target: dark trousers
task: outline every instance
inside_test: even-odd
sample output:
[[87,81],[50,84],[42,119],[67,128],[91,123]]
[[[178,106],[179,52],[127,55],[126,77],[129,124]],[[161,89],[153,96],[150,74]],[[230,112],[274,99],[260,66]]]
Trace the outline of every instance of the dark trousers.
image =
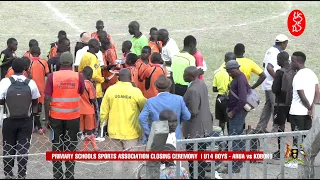
[[[4,119],[3,124],[2,130],[3,142],[3,156],[16,155],[26,155],[30,147],[31,138],[33,126],[33,122],[31,118],[25,119]],[[24,178],[26,175],[27,168],[28,156],[21,156],[23,157],[17,156],[18,168],[18,178]],[[3,157],[4,168],[4,172],[5,176],[13,176],[12,170],[14,166],[15,157]]]
[[[228,131],[229,136],[240,135],[242,135],[244,130],[245,122],[245,120],[247,113],[245,110],[241,110],[239,113],[235,114],[233,118],[229,119],[229,133]],[[245,149],[245,141],[243,140],[233,140],[232,145],[232,151],[244,151]],[[233,164],[232,167],[233,170],[236,170],[243,167],[243,162],[241,161],[233,161],[232,164]]]
[[175,84],[175,94],[177,95],[184,96],[184,95],[186,92],[188,88],[188,86],[186,85]]
[[40,113],[33,115],[34,124],[34,128],[42,129],[42,126],[40,120],[40,115],[42,111],[42,103],[39,103],[38,106],[38,112]]
[[[95,115],[98,128],[97,126],[97,129],[100,137],[101,130],[100,123],[100,109],[102,101],[103,98],[97,98],[97,104],[93,107],[95,107]],[[105,130],[108,128],[104,127],[104,132],[108,132]]]
[[[289,118],[291,123],[291,127],[292,131],[298,131],[307,130],[311,129],[312,124],[312,120],[310,116],[308,115],[303,116],[297,115],[290,115]],[[297,137],[293,137],[293,145],[297,147],[298,147],[298,139]],[[305,136],[302,137],[305,138]]]
[[[198,178],[194,177],[194,161],[188,161],[189,165],[189,170],[191,177],[189,178],[194,179],[205,179],[205,169],[207,165],[208,164],[204,161],[198,161]],[[207,143],[198,143],[198,151],[205,151],[208,145]],[[192,142],[191,144],[187,144],[186,148],[188,152],[189,151],[193,151],[194,147],[194,145]]]
[[[52,147],[52,151],[75,151],[78,141],[77,135],[79,131],[80,127],[80,118],[75,119],[71,120],[62,120],[51,118],[51,125],[53,132]],[[53,161],[53,175],[55,179],[63,179],[63,175],[64,175],[62,167],[62,161]],[[74,174],[75,162],[73,161],[66,161],[65,164],[66,168],[65,175],[66,179],[74,179]]]

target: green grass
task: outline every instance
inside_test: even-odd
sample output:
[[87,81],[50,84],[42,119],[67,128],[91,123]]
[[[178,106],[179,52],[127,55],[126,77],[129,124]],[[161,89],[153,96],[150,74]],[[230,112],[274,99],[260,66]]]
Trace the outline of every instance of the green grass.
[[[70,38],[73,52],[75,43],[79,39],[80,29],[92,33],[95,29],[95,22],[100,19],[104,21],[106,31],[112,35],[120,55],[122,41],[131,39],[127,27],[130,21],[136,20],[140,23],[142,32],[147,36],[151,27],[164,28],[168,29],[171,38],[175,39],[178,45],[182,49],[184,37],[191,34],[197,38],[199,51],[201,49],[209,69],[205,74],[205,80],[209,90],[209,96],[211,104],[211,112],[214,113],[215,95],[211,89],[213,77],[213,71],[222,64],[225,52],[233,51],[234,44],[241,42],[247,47],[245,56],[252,59],[262,67],[263,58],[267,49],[273,45],[276,35],[282,33],[287,35],[291,40],[287,49],[290,55],[295,51],[304,51],[307,56],[307,66],[314,70],[318,75],[320,71],[318,52],[320,48],[318,36],[320,32],[319,25],[320,17],[319,13],[320,7],[320,2],[264,2],[260,1],[254,2],[184,2],[150,2],[146,1],[128,2],[121,1],[117,2],[95,2],[91,1],[83,2],[50,2],[50,4],[62,13],[68,19],[79,28],[75,29],[65,22],[42,3],[33,1],[25,2],[15,2],[1,1],[0,5],[1,9],[0,16],[1,31],[0,35],[1,49],[6,48],[6,40],[10,37],[15,37],[19,43],[17,55],[21,57],[27,49],[29,40],[34,38],[39,41],[42,52],[42,57],[45,57],[48,51],[49,44],[55,40],[59,30],[65,30]],[[296,37],[291,36],[287,29],[287,16],[285,12],[289,12],[294,9],[300,9],[307,19],[306,29],[303,35]],[[261,95],[262,103],[256,111],[249,113],[246,119],[247,124],[255,125],[258,121],[264,101],[263,91],[258,88]],[[253,75],[252,81],[257,81],[257,76]]]
[[[151,27],[164,28],[169,29],[170,37],[175,39],[178,45],[182,49],[184,37],[191,34],[197,38],[198,48],[203,54],[208,66],[208,70],[205,74],[205,80],[208,86],[212,113],[214,110],[215,95],[211,90],[213,71],[218,68],[223,61],[224,54],[229,51],[233,51],[234,44],[241,42],[246,46],[246,56],[252,59],[261,66],[266,50],[273,45],[275,36],[281,33],[286,34],[291,40],[286,50],[291,54],[299,49],[307,54],[307,65],[318,73],[320,63],[317,56],[319,45],[317,39],[319,32],[318,23],[320,18],[318,14],[320,3],[315,2],[203,2],[104,2],[51,2],[49,3],[81,30],[91,32],[95,31],[95,23],[99,18],[105,22],[105,29],[112,35],[120,55],[121,42],[130,39],[127,26],[130,21],[136,20],[140,23],[142,32],[146,35]],[[72,51],[81,31],[73,28],[42,3],[32,2],[0,2],[2,8],[0,21],[2,28],[0,39],[3,50],[6,45],[6,40],[10,37],[18,38],[19,44],[17,54],[22,55],[28,48],[28,41],[33,38],[39,41],[43,58],[47,54],[49,44],[56,40],[57,32],[62,29],[67,32],[72,43]],[[303,11],[307,19],[307,25],[304,34],[299,37],[292,37],[287,30],[287,17],[285,13],[297,8]],[[257,111],[248,115],[247,122],[252,123],[258,122],[261,106]],[[257,76],[253,75],[252,81],[257,80]],[[265,100],[262,93],[261,99]]]

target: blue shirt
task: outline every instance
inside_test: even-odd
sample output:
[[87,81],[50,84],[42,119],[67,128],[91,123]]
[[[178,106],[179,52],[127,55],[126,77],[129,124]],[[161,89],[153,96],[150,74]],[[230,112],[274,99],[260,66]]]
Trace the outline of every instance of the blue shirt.
[[[182,96],[175,95],[168,92],[162,92],[164,93],[160,93],[155,97],[153,97],[147,100],[143,110],[142,111],[139,116],[140,124],[144,132],[144,137],[143,141],[147,141],[146,140],[150,133],[151,125],[153,121],[159,121],[159,116],[160,112],[166,109],[169,109],[176,113],[177,117],[178,123],[175,133],[176,133],[176,139],[182,139],[181,126],[181,122],[185,120],[190,120],[191,116],[191,114],[186,106]],[[148,124],[148,119],[150,120],[150,124]]]

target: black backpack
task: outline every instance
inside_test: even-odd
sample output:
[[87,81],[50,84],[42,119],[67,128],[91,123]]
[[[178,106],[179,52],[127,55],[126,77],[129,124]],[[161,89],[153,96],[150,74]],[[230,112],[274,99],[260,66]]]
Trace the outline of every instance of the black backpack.
[[292,85],[293,79],[296,73],[293,69],[289,68],[289,69],[282,68],[279,70],[283,72],[281,88],[281,92],[284,92],[286,95],[286,99],[285,104],[289,106],[291,105],[292,99],[293,88]]
[[27,79],[23,81],[16,80],[12,77],[10,77],[11,84],[8,89],[5,101],[6,108],[8,115],[7,114],[8,119],[18,119],[29,118],[31,114],[32,100],[32,96],[30,87],[28,85],[31,79]]

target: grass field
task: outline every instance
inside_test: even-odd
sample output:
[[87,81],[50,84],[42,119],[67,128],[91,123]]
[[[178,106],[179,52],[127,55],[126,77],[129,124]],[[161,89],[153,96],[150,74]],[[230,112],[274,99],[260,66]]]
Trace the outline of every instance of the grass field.
[[[208,66],[208,70],[205,74],[205,80],[208,87],[212,114],[214,111],[215,95],[212,90],[213,71],[219,67],[223,61],[224,55],[227,51],[232,51],[235,44],[241,42],[247,47],[245,56],[252,59],[262,67],[263,58],[267,49],[273,45],[276,35],[282,33],[287,35],[291,40],[288,45],[287,51],[290,55],[295,51],[304,51],[307,56],[307,65],[318,74],[320,73],[320,63],[316,54],[320,48],[318,41],[320,14],[319,16],[320,3],[316,2],[222,2],[133,2],[90,2],[35,2],[31,1],[25,2],[15,2],[1,1],[0,5],[2,9],[0,13],[0,22],[1,26],[0,39],[2,49],[6,48],[6,40],[11,37],[15,37],[19,43],[17,55],[22,56],[27,49],[29,40],[34,38],[39,41],[42,52],[42,57],[46,56],[50,43],[56,41],[58,30],[65,30],[71,42],[72,50],[81,32],[86,31],[90,33],[95,31],[95,22],[100,19],[104,21],[106,31],[111,34],[120,54],[122,42],[131,38],[127,27],[129,22],[135,20],[139,22],[143,33],[147,36],[151,27],[164,28],[168,29],[171,38],[175,39],[180,49],[182,49],[184,36],[191,35],[196,36],[198,43],[198,49],[201,50]],[[294,9],[299,9],[304,13],[307,20],[306,30],[300,37],[292,37],[287,29],[287,15]],[[258,88],[261,95],[262,103],[256,111],[249,113],[246,119],[247,125],[255,126],[259,119],[264,100],[263,91]],[[257,76],[253,75],[252,81],[257,80]]]

